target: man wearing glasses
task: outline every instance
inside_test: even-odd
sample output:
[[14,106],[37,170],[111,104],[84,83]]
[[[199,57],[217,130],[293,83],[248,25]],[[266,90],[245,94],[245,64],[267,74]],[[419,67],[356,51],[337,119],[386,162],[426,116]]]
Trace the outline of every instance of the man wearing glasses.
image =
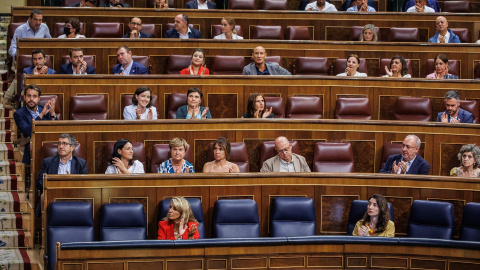
[[130,24],[128,24],[131,31],[131,32],[123,36],[123,38],[152,38],[152,35],[148,33],[141,32],[142,24],[142,23],[141,19],[137,17],[133,17],[129,23]]
[[429,174],[430,166],[423,158],[417,155],[421,144],[421,140],[415,135],[408,135],[404,140],[402,145],[401,154],[396,154],[389,156],[387,160],[382,168],[379,173],[406,174],[416,174],[427,175]]
[[310,172],[310,169],[304,157],[296,154],[292,153],[292,146],[286,137],[280,136],[275,141],[275,149],[278,154],[264,162],[260,172]]

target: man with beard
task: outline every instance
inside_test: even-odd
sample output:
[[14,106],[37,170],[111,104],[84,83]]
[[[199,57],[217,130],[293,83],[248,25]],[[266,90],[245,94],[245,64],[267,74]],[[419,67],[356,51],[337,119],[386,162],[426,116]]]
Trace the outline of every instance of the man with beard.
[[128,25],[131,31],[123,36],[123,38],[152,38],[152,34],[148,33],[141,32],[142,26],[142,20],[138,17],[132,17]]
[[318,1],[314,1],[306,5],[305,10],[308,11],[327,12],[335,12],[337,11],[336,7],[332,4],[328,2],[325,1],[327,0],[316,0]]
[[31,135],[32,129],[32,119],[35,119],[36,121],[47,120],[56,120],[55,107],[55,99],[53,98],[46,103],[45,106],[38,105],[40,98],[41,94],[41,90],[38,86],[34,84],[30,84],[25,88],[24,93],[24,99],[26,105],[15,111],[14,115],[14,119],[16,124],[18,128],[21,132],[24,138],[27,138],[25,145],[25,149],[23,158],[22,162],[28,165],[30,164],[30,144],[29,139]]
[[133,75],[148,74],[148,70],[146,67],[132,59],[132,52],[128,46],[124,45],[117,48],[117,59],[119,63],[113,67],[112,74],[121,75]]
[[38,9],[33,9],[30,14],[28,21],[24,24],[20,26],[15,30],[8,53],[15,59],[16,54],[17,50],[17,39],[26,38],[51,38],[48,26],[44,23],[42,23],[43,19],[43,12]]
[[464,110],[460,108],[460,94],[454,90],[450,90],[445,95],[445,103],[447,110],[443,112],[438,113],[436,122],[451,123],[473,123],[473,116],[471,113]]
[[417,155],[421,145],[421,140],[415,135],[407,135],[402,144],[401,150],[401,154],[394,154],[388,157],[387,160],[382,168],[379,173],[406,174],[411,174],[428,175],[430,168],[428,162],[421,157]]
[[60,74],[72,74],[77,75],[92,74],[96,74],[95,72],[95,68],[91,66],[87,65],[87,64],[84,60],[83,49],[79,48],[72,48],[69,53],[70,57],[70,63],[65,64],[60,67],[59,75]]

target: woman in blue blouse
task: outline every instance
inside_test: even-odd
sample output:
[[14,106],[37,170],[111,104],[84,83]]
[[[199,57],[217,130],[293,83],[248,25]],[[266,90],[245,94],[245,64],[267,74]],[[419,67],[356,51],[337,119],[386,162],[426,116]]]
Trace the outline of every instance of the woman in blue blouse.
[[208,107],[204,107],[200,105],[203,99],[203,94],[201,90],[197,88],[190,88],[187,92],[187,105],[181,106],[177,111],[176,115],[176,119],[201,119],[212,118]]
[[183,139],[179,138],[174,138],[169,142],[169,146],[171,153],[171,158],[163,162],[158,169],[158,173],[195,173],[193,165],[184,159],[188,146],[187,142]]

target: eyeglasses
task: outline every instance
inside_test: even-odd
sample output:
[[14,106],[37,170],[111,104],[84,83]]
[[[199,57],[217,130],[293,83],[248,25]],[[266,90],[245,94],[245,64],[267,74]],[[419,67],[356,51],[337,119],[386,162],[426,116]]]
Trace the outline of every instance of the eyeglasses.
[[57,145],[60,146],[67,146],[72,145],[70,143],[66,142],[57,142]]
[[407,144],[402,144],[402,148],[407,148],[407,150],[412,150],[410,149],[415,148],[415,146],[405,145]]
[[287,148],[280,150],[275,149],[277,152],[278,153],[280,154],[281,153],[285,154],[286,152],[290,151],[290,146],[287,147]]

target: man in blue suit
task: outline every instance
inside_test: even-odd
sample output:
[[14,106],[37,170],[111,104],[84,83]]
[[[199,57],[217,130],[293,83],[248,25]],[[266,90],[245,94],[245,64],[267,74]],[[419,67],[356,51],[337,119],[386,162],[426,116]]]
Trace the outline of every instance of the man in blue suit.
[[76,75],[95,74],[95,68],[91,66],[87,65],[87,64],[84,60],[83,49],[79,48],[74,48],[72,49],[71,49],[69,54],[70,58],[70,63],[65,64],[60,67],[59,75],[60,74],[72,74]]
[[436,122],[451,123],[473,123],[474,118],[472,113],[466,111],[460,108],[460,94],[454,90],[450,90],[445,95],[445,102],[447,110],[443,112],[438,113]]
[[442,16],[438,16],[436,19],[436,27],[437,31],[434,36],[429,39],[429,42],[434,43],[461,43],[460,39],[459,38],[452,30],[448,29],[449,24],[446,18]]
[[35,121],[46,120],[56,120],[55,107],[55,99],[53,98],[46,103],[45,106],[38,105],[40,98],[41,94],[41,90],[38,86],[34,84],[30,84],[25,88],[24,93],[24,99],[26,105],[15,111],[14,115],[14,119],[17,126],[23,135],[23,139],[21,140],[21,144],[25,146],[24,154],[22,162],[30,166],[30,140],[32,129],[32,119],[35,119]]
[[117,48],[117,59],[119,63],[113,67],[112,74],[125,75],[135,75],[148,74],[148,69],[140,63],[133,61],[132,56],[132,52],[128,46],[124,45]]
[[406,174],[415,174],[428,175],[430,168],[430,164],[421,157],[417,155],[421,144],[421,140],[415,135],[408,135],[404,140],[402,147],[402,154],[395,154],[388,157],[387,160],[382,168],[379,173]]
[[188,27],[188,21],[189,23],[188,16],[187,16],[183,14],[180,14],[175,17],[174,24],[174,29],[171,29],[165,32],[165,38],[176,38],[187,39],[202,38],[201,32],[195,29]]
[[55,74],[56,72],[52,69],[47,66],[46,65],[46,57],[45,52],[41,49],[35,49],[32,53],[32,65],[23,69],[21,79],[21,86],[20,90],[24,89],[23,88],[23,74],[35,75],[48,74]]
[[216,3],[206,0],[193,0],[186,3],[185,6],[186,9],[216,9]]
[[129,23],[129,27],[131,31],[123,36],[122,38],[152,38],[152,36],[150,33],[146,33],[142,32],[141,33],[142,23],[141,19],[137,17],[132,17]]

